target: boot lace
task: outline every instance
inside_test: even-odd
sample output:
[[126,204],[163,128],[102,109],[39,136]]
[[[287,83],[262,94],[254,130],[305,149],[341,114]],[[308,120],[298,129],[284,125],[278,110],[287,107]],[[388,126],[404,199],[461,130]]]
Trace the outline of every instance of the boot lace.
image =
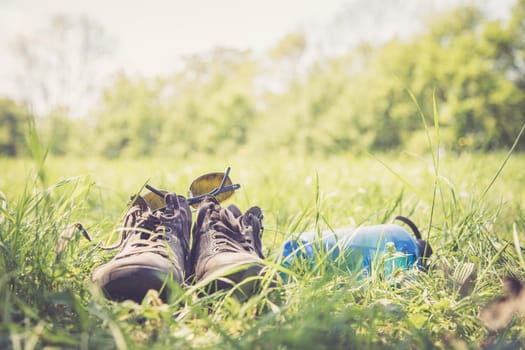
[[256,255],[263,259],[262,246],[262,228],[260,224],[259,218],[257,218],[249,211],[243,216],[239,218],[235,218],[229,210],[221,208],[220,211],[212,213],[210,219],[210,226],[213,230],[212,236],[214,239],[214,252],[238,252],[240,248],[248,252]]
[[172,229],[167,224],[168,218],[160,212],[154,212],[148,211],[137,216],[133,215],[128,216],[130,222],[125,221],[124,231],[122,231],[120,245],[125,245],[127,253],[120,256],[122,257],[139,254],[148,251],[157,253],[168,258],[165,242],[170,240],[168,235],[172,233]]
[[175,217],[174,207],[169,205],[163,210],[152,211],[148,209],[144,210],[139,206],[132,207],[126,216],[123,227],[121,229],[120,241],[116,244],[108,247],[100,247],[104,250],[111,250],[124,246],[123,253],[119,257],[124,257],[138,254],[146,252],[152,252],[160,254],[165,257],[168,257],[165,241],[170,241],[173,232],[172,225],[182,228],[181,217]]

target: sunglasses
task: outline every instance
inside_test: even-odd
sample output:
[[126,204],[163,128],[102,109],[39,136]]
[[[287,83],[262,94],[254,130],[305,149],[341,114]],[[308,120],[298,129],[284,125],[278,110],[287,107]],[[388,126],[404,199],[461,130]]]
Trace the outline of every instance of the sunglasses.
[[[233,195],[234,191],[240,188],[240,184],[234,184],[229,176],[230,171],[230,167],[228,167],[225,172],[218,172],[208,173],[198,177],[191,184],[189,188],[187,201],[189,205],[194,208],[198,208],[200,202],[205,198],[209,196],[214,196],[220,203]],[[145,186],[150,192],[143,196],[143,198],[151,209],[154,210],[166,206],[164,198],[165,195],[168,191],[157,189],[147,183]]]

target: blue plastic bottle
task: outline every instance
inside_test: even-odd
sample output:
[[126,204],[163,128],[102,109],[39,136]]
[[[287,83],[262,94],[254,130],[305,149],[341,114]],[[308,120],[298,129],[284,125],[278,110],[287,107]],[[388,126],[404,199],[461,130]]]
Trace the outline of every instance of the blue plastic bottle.
[[305,261],[312,266],[320,259],[324,259],[342,264],[350,271],[358,273],[365,277],[377,271],[387,279],[397,270],[406,270],[416,267],[420,268],[422,255],[414,238],[407,230],[396,224],[383,224],[381,225],[365,226],[354,229],[341,229],[333,231],[325,231],[320,233],[312,232],[301,233],[287,240],[283,247],[283,265],[288,267],[300,261],[303,265]]
[[283,266],[289,266],[298,260],[314,262],[316,256],[326,256],[331,260],[336,260],[339,256],[340,251],[344,245],[343,241],[351,231],[342,229],[343,230],[330,231],[326,231],[319,233],[311,231],[302,233],[289,239],[284,243],[283,252]]

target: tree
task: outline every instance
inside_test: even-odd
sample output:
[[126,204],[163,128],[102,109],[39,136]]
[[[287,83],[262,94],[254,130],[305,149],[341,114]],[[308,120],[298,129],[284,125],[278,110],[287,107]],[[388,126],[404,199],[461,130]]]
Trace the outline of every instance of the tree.
[[249,51],[238,50],[226,48],[217,48],[202,55],[194,55],[187,58],[184,70],[169,79],[166,86],[167,90],[173,92],[167,103],[168,112],[161,142],[167,148],[174,147],[176,153],[186,155],[196,152],[214,153],[218,154],[229,152],[250,142],[250,136],[257,136],[249,132],[252,125],[257,116],[255,80],[259,71],[257,65]]
[[48,27],[28,35],[21,35],[13,42],[13,50],[20,64],[20,71],[17,78],[24,100],[29,103],[35,114],[42,115],[59,108],[69,113],[80,114],[91,104],[95,89],[98,88],[101,70],[100,64],[103,59],[109,55],[113,46],[113,41],[99,24],[85,17],[78,17],[62,15],[55,15],[51,20]]
[[270,56],[273,61],[273,69],[280,68],[280,73],[285,79],[285,86],[296,80],[300,71],[300,66],[302,58],[307,48],[307,39],[305,33],[301,32],[293,32],[283,37],[270,51]]
[[26,109],[21,105],[10,99],[2,98],[0,101],[0,155],[3,155],[13,157],[23,155],[26,151],[24,136],[24,127],[28,120],[28,115]]
[[104,91],[102,103],[95,114],[95,122],[93,138],[98,152],[109,158],[114,158],[122,155],[141,156],[148,156],[153,154],[157,147],[158,141],[161,135],[163,120],[165,116],[160,101],[160,93],[162,86],[155,81],[151,82],[144,78],[133,79],[121,74],[115,81],[112,86]]

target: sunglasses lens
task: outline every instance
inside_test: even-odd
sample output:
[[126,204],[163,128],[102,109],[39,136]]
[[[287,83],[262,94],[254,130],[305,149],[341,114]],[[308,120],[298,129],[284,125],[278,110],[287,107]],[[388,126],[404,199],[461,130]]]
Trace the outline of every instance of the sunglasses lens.
[[[144,199],[148,205],[152,210],[155,210],[166,206],[164,199],[157,194],[152,192],[149,192],[143,196]],[[162,193],[165,194],[168,192],[164,190],[161,190]]]
[[[188,194],[189,198],[200,196],[211,192],[214,190],[219,188],[226,174],[222,172],[218,172],[216,173],[211,173],[203,175],[194,180],[190,186]],[[231,196],[235,191],[231,190],[215,195],[215,198],[220,202],[224,201]],[[228,186],[232,185],[232,181],[228,175],[224,182],[224,186]],[[192,205],[196,209],[200,203],[196,203]]]

